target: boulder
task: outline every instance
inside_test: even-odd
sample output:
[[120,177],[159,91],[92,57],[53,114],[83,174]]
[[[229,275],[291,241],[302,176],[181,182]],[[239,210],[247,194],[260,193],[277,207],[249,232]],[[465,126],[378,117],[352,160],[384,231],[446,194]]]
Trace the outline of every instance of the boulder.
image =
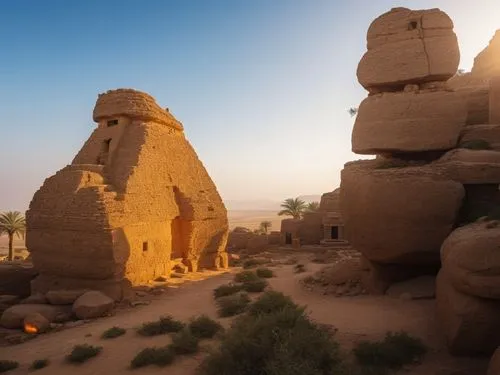
[[30,295],[30,283],[35,278],[38,273],[33,267],[32,265],[10,262],[0,263],[0,294],[5,295],[14,295],[22,297],[26,297]]
[[68,309],[62,306],[56,306],[40,304],[19,304],[11,307],[5,310],[2,315],[0,319],[0,326],[13,329],[22,327],[24,319],[31,314],[38,313],[45,317],[50,323],[55,320],[58,315],[67,311]]
[[48,319],[44,316],[39,313],[32,313],[25,317],[23,322],[24,328],[27,333],[43,333],[47,331],[50,327],[50,323]]
[[460,58],[460,54],[457,39],[453,29],[453,22],[445,13],[438,9],[434,9],[414,11],[406,8],[395,8],[375,19],[370,26],[367,35],[367,51],[359,63],[357,73],[358,79],[362,86],[371,92],[397,90],[409,83],[421,83],[440,80],[445,81],[450,78],[456,73]]
[[46,304],[48,303],[47,299],[44,294],[38,293],[36,293],[26,298],[19,302],[21,304]]
[[102,293],[97,291],[90,291],[85,293],[76,300],[73,305],[72,309],[75,315],[80,319],[90,319],[100,317],[105,315],[113,309],[114,305],[114,301],[110,298]]
[[436,289],[436,305],[439,322],[446,338],[450,353],[454,355],[464,356],[481,355],[491,355],[500,344],[500,319],[498,319],[500,311],[500,301],[484,299],[467,295],[460,292],[454,288],[452,283],[445,271],[441,270],[438,275]]
[[484,141],[488,142],[492,150],[500,151],[500,121],[499,125],[489,124],[482,124],[466,126],[463,129],[459,141],[460,144],[466,143],[470,143],[472,141]]
[[439,264],[439,252],[442,243],[452,230],[464,197],[464,189],[462,184],[430,174],[426,175],[423,171],[416,168],[413,174],[407,173],[406,168],[375,169],[372,161],[347,163],[341,174],[341,213],[344,221],[346,237],[353,247],[371,261],[386,264],[427,265]]
[[463,293],[474,296],[492,299],[500,299],[500,222],[488,221],[490,222],[478,222],[464,226],[453,231],[443,244],[441,250],[442,267],[446,272],[454,288]]
[[500,375],[500,348],[497,348],[494,353],[489,363],[487,375]]
[[87,291],[85,290],[51,290],[45,295],[50,304],[55,305],[71,305],[82,295]]
[[475,57],[473,66],[471,72],[474,76],[481,77],[491,77],[500,75],[500,30],[497,30],[495,34],[491,40],[488,46]]
[[449,150],[457,145],[459,136],[465,124],[467,113],[463,98],[453,92],[442,91],[423,93],[386,93],[367,97],[360,105],[352,133],[352,152],[359,154],[378,154],[388,152],[408,153],[437,150]]

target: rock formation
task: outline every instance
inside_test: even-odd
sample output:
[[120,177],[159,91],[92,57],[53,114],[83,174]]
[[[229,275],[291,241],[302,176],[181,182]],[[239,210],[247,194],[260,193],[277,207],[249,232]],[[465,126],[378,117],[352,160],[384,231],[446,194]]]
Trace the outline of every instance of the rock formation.
[[27,227],[26,242],[39,275],[32,283],[32,293],[45,293],[51,290],[70,289],[99,290],[116,300],[125,296],[129,286],[146,283],[158,277],[170,274],[171,260],[180,259],[194,272],[199,267],[227,267],[227,255],[225,251],[228,229],[227,212],[213,182],[184,135],[183,126],[168,111],[159,107],[150,95],[130,89],[118,89],[99,95],[92,118],[99,124],[71,164],[47,179],[34,196],[27,214]]
[[[352,133],[352,148],[355,153],[376,155],[376,160],[364,160],[347,163],[342,171],[340,204],[347,239],[363,256],[364,287],[371,292],[384,293],[391,283],[424,274],[439,274],[436,293],[438,312],[451,352],[458,354],[490,354],[500,343],[500,326],[496,317],[500,312],[500,260],[498,256],[500,237],[495,219],[500,219],[500,79],[493,76],[500,73],[500,59],[495,59],[500,50],[499,32],[488,48],[477,57],[471,73],[455,75],[459,59],[458,45],[450,18],[438,9],[414,11],[397,7],[376,19],[368,30],[368,50],[358,66],[358,80],[369,92],[369,96],[361,103]],[[482,216],[483,222],[475,223]]]

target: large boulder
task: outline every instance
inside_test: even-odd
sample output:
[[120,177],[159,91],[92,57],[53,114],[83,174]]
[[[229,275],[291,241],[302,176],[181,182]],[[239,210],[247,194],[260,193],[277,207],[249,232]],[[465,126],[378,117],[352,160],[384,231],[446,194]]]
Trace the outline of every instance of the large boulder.
[[114,305],[114,301],[110,298],[102,293],[98,291],[89,291],[84,294],[77,299],[74,303],[72,309],[75,315],[80,319],[90,319],[100,317],[105,315],[113,309]]
[[437,150],[446,150],[456,147],[460,133],[466,122],[467,110],[462,97],[453,92],[445,91],[438,91],[434,92],[414,92],[386,93],[367,97],[360,105],[352,133],[352,151],[358,154],[376,154],[388,152],[417,152]]
[[5,310],[0,319],[0,326],[11,329],[20,328],[23,326],[23,322],[26,317],[32,314],[38,313],[44,317],[50,322],[55,321],[59,315],[68,313],[68,308],[61,306],[56,306],[40,304],[18,304],[20,305],[15,305]]
[[453,29],[453,22],[445,13],[438,9],[434,9],[414,11],[406,8],[395,8],[374,20],[370,26],[367,35],[367,51],[359,63],[357,74],[359,82],[369,91],[387,91],[396,90],[408,83],[418,83],[431,81],[446,80],[456,73],[460,58],[460,54],[457,39]]
[[441,250],[442,267],[446,272],[454,288],[461,292],[474,296],[492,299],[500,299],[500,222],[496,221],[488,221],[474,223],[457,229],[444,241]]
[[475,57],[473,67],[471,73],[478,77],[491,77],[500,75],[500,30],[497,30],[495,34],[491,40],[488,46]]
[[85,290],[52,290],[47,292],[45,296],[51,305],[71,305],[82,295],[87,291]]
[[42,333],[46,331],[50,328],[50,322],[46,317],[39,313],[34,313],[26,316],[23,323],[24,329],[29,333]]
[[3,263],[0,263],[0,295],[14,295],[22,297],[26,297],[30,295],[30,283],[35,278],[38,273],[31,264],[12,262],[7,262]]
[[472,296],[462,293],[455,289],[445,270],[441,270],[438,275],[436,289],[436,303],[438,318],[446,339],[451,354],[458,355],[491,355],[500,344],[500,321],[499,317],[500,307],[500,301],[490,300]]
[[439,251],[442,243],[452,230],[464,197],[464,189],[462,184],[431,174],[427,175],[416,167],[413,174],[407,173],[406,168],[375,169],[373,165],[374,161],[347,163],[341,174],[341,211],[344,221],[347,240],[370,261],[389,264],[426,265],[439,263]]

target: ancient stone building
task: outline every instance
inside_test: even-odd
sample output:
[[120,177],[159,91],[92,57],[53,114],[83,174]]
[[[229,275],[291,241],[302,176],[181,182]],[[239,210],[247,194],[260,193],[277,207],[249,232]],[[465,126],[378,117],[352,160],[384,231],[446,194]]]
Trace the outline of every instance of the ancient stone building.
[[494,76],[500,73],[499,32],[490,44],[476,59],[471,73],[457,74],[459,51],[451,19],[439,9],[413,11],[405,8],[395,8],[377,18],[368,29],[367,50],[358,67],[358,80],[369,92],[368,97],[361,103],[352,133],[352,148],[355,153],[377,155],[376,160],[363,160],[347,163],[342,171],[340,203],[346,238],[354,248],[363,253],[364,287],[373,292],[384,293],[390,284],[418,275],[439,273],[436,293],[439,318],[451,352],[457,354],[489,354],[500,345],[499,305],[500,258],[498,254],[500,207],[500,94],[500,80]]
[[32,292],[46,292],[53,289],[68,289],[85,288],[101,290],[114,299],[122,298],[130,286],[148,282],[159,276],[168,276],[174,263],[182,260],[193,272],[199,267],[227,267],[226,245],[228,230],[227,212],[214,184],[184,134],[183,127],[168,111],[159,107],[150,95],[130,89],[117,89],[99,95],[93,114],[94,120],[98,125],[71,164],[47,179],[34,196],[27,214],[27,227],[26,242],[39,275],[32,283]]
[[340,211],[340,187],[332,192],[324,193],[321,198],[319,212],[320,210],[322,218],[323,238],[320,243],[329,246],[345,245],[347,244],[344,233],[344,225]]

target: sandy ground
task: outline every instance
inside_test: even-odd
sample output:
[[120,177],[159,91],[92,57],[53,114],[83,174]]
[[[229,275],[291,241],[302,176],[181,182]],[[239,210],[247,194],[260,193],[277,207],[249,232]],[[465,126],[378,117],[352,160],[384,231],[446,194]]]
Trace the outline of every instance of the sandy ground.
[[[130,360],[145,347],[164,345],[170,341],[168,335],[151,338],[140,337],[132,330],[144,322],[154,320],[165,314],[171,314],[176,318],[186,321],[191,317],[204,313],[217,318],[212,292],[214,288],[231,280],[234,270],[196,282],[187,282],[176,287],[159,296],[149,305],[118,311],[114,316],[100,319],[84,325],[40,336],[23,344],[0,348],[0,359],[17,360],[22,366],[8,374],[25,374],[33,360],[47,358],[51,361],[50,366],[35,373],[39,374],[108,375],[127,373]],[[456,359],[447,354],[434,318],[434,300],[408,301],[386,297],[365,296],[337,298],[307,291],[299,284],[298,280],[320,269],[323,265],[310,263],[306,265],[308,272],[295,275],[292,265],[283,265],[275,268],[276,277],[270,280],[271,287],[291,296],[299,305],[306,305],[311,317],[318,322],[332,325],[338,329],[337,339],[347,351],[358,339],[381,339],[387,331],[404,330],[423,339],[431,349],[423,364],[402,373],[410,375],[486,375],[487,359]],[[195,356],[179,358],[168,368],[147,367],[133,371],[145,374],[167,373],[173,375],[192,375],[204,353]],[[74,345],[84,343],[103,346],[102,354],[80,366],[64,363],[64,356],[69,353]],[[126,335],[113,340],[100,340],[101,333],[112,326],[118,326],[129,329]],[[218,319],[226,326],[230,323],[230,319]]]

